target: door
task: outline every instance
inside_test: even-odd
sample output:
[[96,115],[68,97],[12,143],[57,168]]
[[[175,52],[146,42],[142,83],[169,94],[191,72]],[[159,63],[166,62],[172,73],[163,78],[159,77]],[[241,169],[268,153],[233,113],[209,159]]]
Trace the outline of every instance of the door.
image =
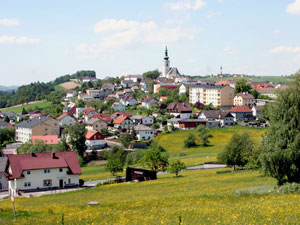
[[63,188],[63,180],[61,178],[59,181],[59,187],[62,188]]

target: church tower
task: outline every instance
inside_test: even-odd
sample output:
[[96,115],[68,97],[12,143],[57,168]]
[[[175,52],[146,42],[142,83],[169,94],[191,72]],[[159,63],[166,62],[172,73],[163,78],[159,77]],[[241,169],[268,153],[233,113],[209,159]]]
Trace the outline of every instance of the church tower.
[[168,55],[167,45],[165,51],[165,56],[163,62],[162,77],[167,77],[167,74],[170,68],[170,63]]

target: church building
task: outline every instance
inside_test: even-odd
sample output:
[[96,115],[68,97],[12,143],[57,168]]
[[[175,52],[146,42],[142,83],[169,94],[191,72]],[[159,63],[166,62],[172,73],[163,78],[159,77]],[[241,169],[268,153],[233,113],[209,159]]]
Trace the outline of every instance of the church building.
[[165,52],[165,56],[163,60],[163,65],[161,77],[163,77],[169,79],[175,79],[177,77],[181,76],[181,75],[176,67],[170,67],[170,63],[168,55],[168,50],[166,46]]

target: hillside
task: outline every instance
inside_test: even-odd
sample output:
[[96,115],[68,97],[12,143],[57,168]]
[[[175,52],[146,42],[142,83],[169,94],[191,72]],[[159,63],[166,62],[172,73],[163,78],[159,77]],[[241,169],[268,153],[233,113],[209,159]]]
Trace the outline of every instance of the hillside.
[[[293,224],[300,220],[300,214],[299,207],[300,195],[282,194],[236,195],[236,192],[246,189],[259,189],[261,193],[267,193],[275,183],[273,179],[264,177],[256,172],[245,172],[217,174],[215,169],[206,171],[187,171],[182,173],[182,177],[175,178],[170,174],[159,176],[158,180],[136,183],[130,183],[107,185],[92,189],[33,198],[17,198],[15,202],[18,216],[15,224],[61,224],[61,214],[64,213],[64,224],[71,224],[154,224],[179,224],[179,216],[183,224]],[[12,206],[10,200],[0,201],[0,214],[1,222],[5,224],[12,222],[13,217]],[[87,206],[88,201],[98,201],[100,205],[91,207]]]

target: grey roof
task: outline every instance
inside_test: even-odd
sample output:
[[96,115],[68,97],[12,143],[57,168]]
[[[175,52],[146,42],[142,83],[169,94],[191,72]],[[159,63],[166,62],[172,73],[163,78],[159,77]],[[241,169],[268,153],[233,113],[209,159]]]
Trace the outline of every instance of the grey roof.
[[8,157],[0,157],[0,172],[4,172],[6,168],[8,160]]
[[105,83],[103,84],[101,89],[109,89],[114,90],[114,85],[110,83]]
[[88,125],[92,125],[99,120],[101,119],[96,118],[92,118],[85,123]]
[[180,76],[181,75],[176,67],[172,67],[172,69],[171,67],[167,74],[173,75],[174,76],[178,76],[179,75]]
[[171,122],[175,123],[174,122],[176,123],[180,121],[182,119],[178,118],[172,118],[166,121],[169,123],[173,123]]
[[132,120],[136,120],[135,119],[139,120],[143,118],[145,116],[141,115],[135,115],[131,117]]
[[0,128],[4,128],[10,125],[10,124],[4,121],[0,121]]
[[122,84],[133,84],[135,83],[131,80],[122,80]]
[[199,84],[191,85],[190,88],[198,88],[213,89],[220,89],[226,86],[230,86],[228,85],[218,85],[207,83],[205,84]]
[[38,125],[39,124],[44,122],[50,119],[52,119],[51,117],[41,116],[40,117],[36,117],[32,119],[25,121],[21,123],[16,126],[18,129],[19,127],[26,128],[32,128]]
[[206,116],[206,118],[220,119],[218,118],[224,119],[226,117],[233,117],[229,111],[213,110],[205,110],[201,112]]
[[152,131],[154,130],[150,127],[140,124],[136,126],[133,128],[137,131]]

